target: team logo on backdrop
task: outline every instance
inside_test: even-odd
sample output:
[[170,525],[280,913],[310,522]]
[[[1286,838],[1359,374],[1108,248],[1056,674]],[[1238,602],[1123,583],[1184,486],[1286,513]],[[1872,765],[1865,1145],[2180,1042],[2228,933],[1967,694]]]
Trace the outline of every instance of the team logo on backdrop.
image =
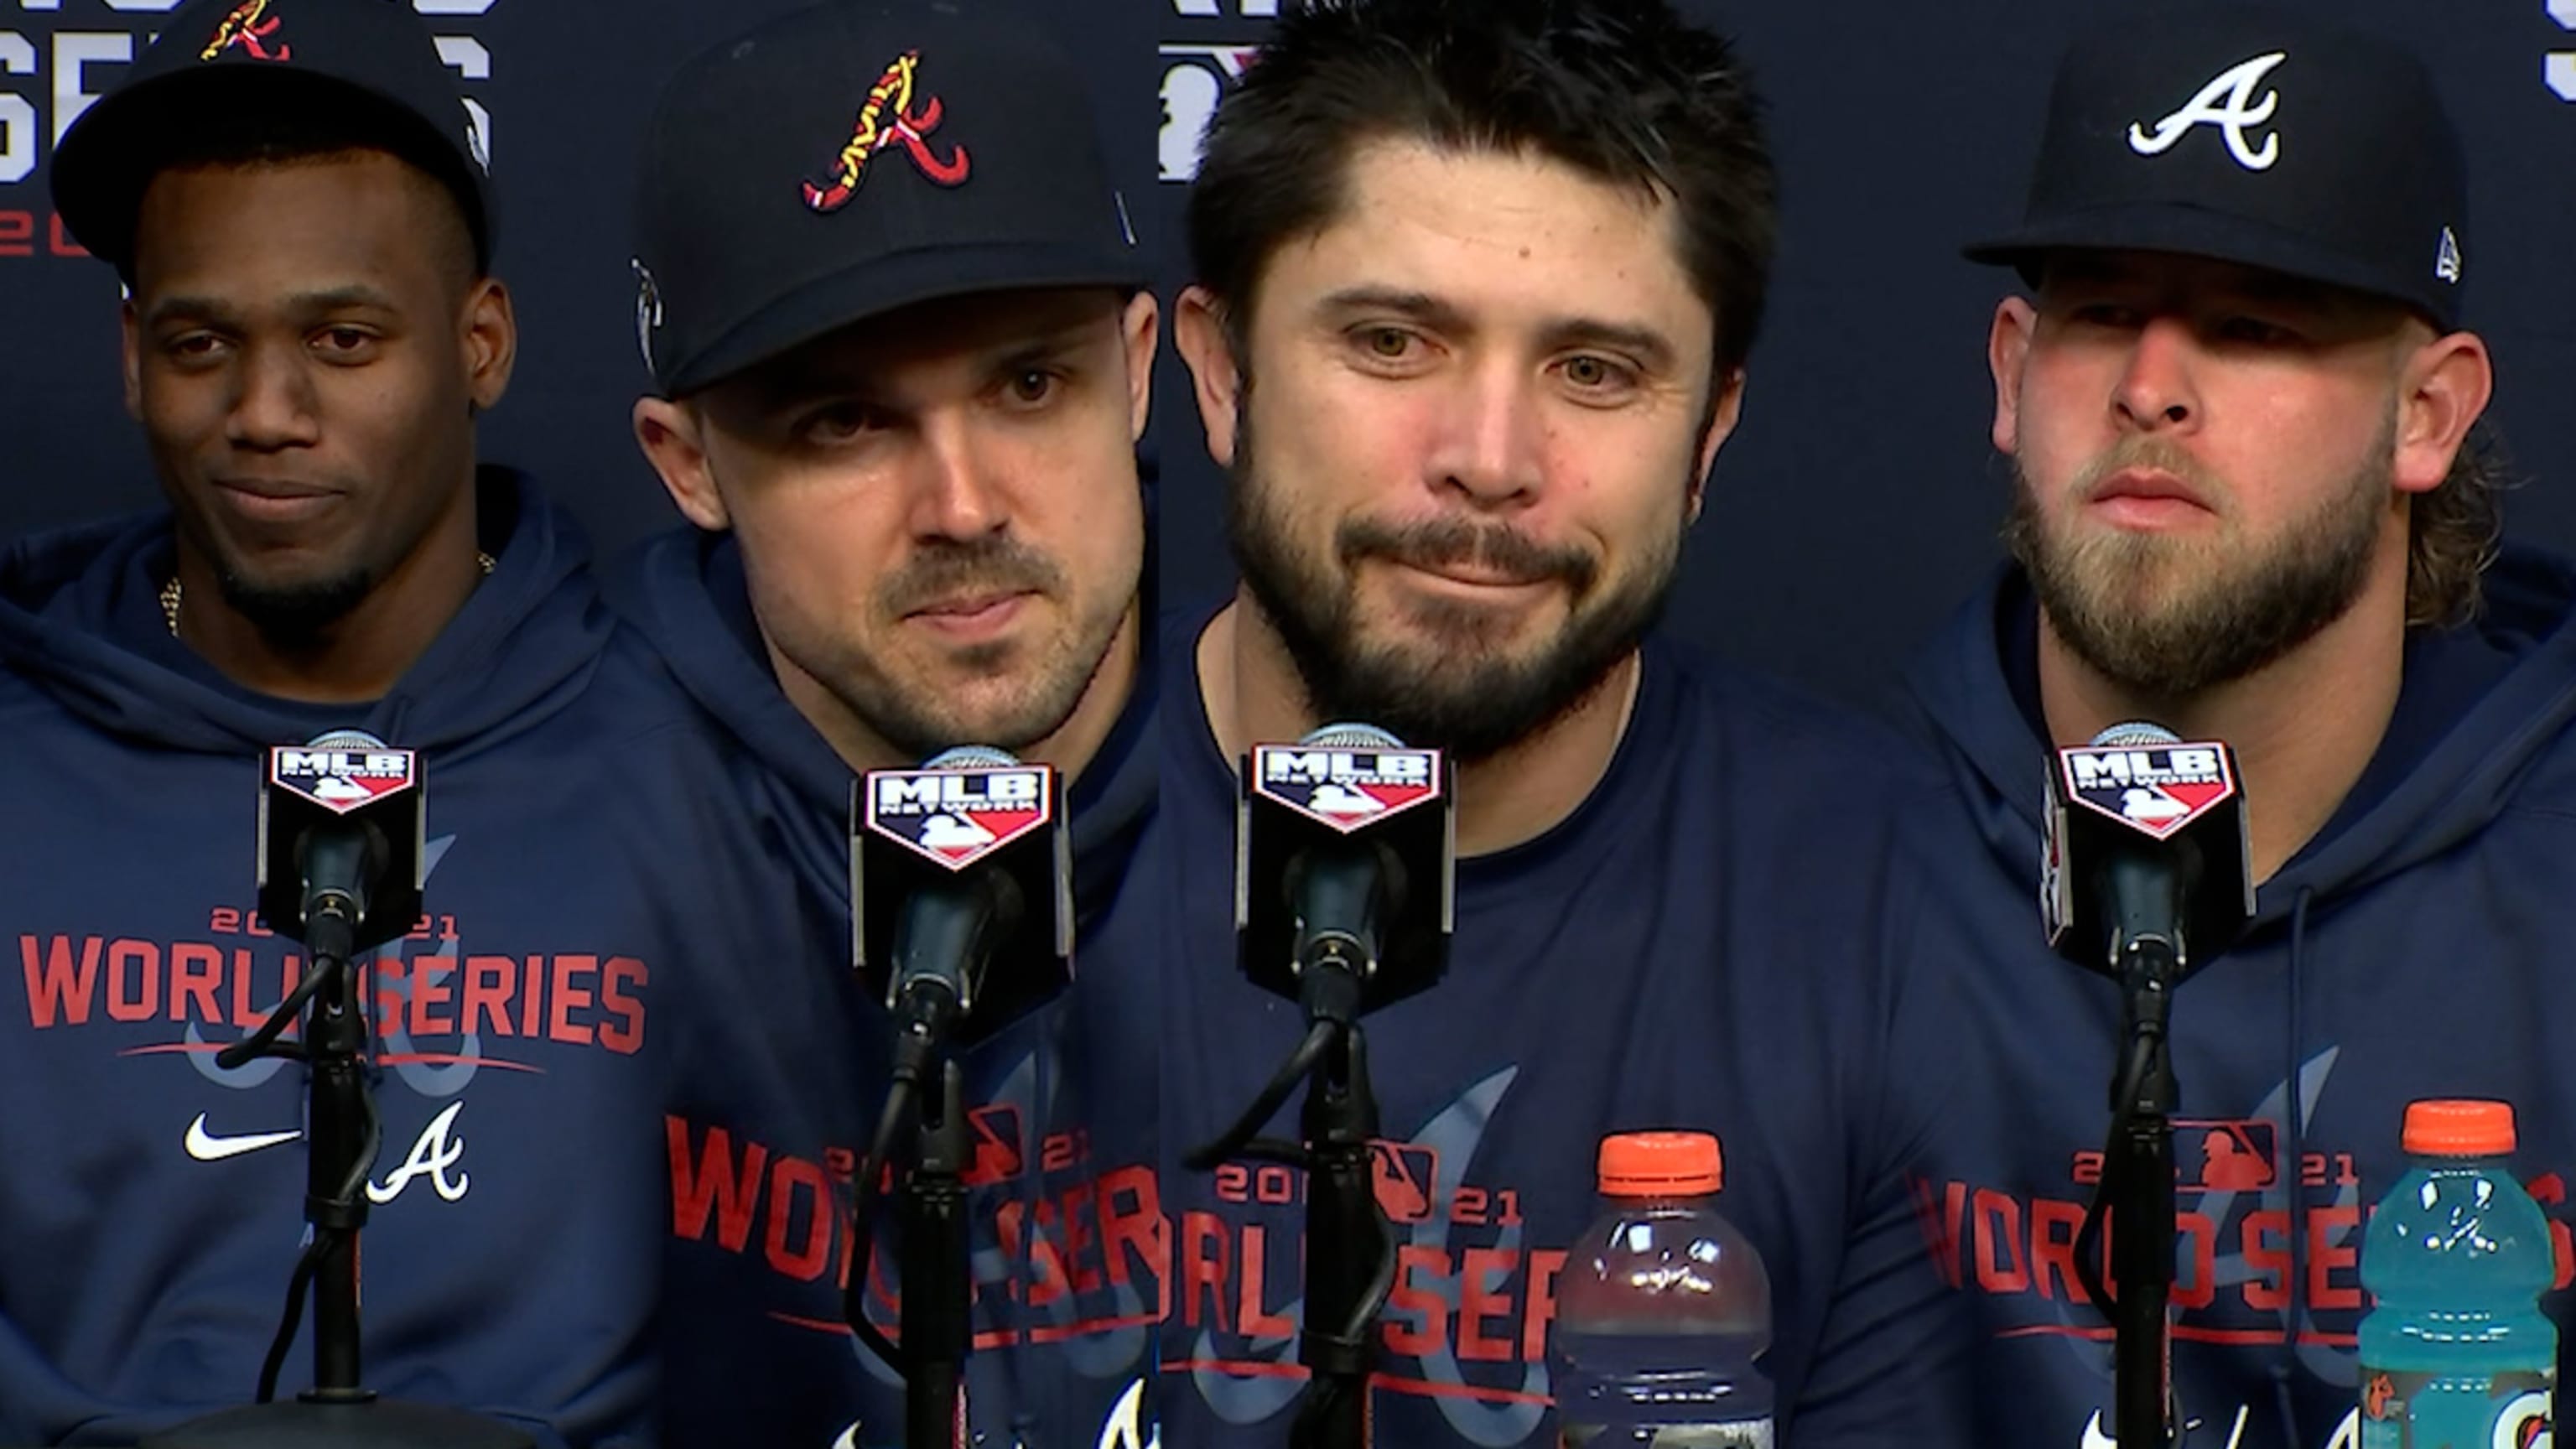
[[316,749],[279,746],[271,750],[271,781],[275,786],[339,815],[414,787],[417,782],[416,756],[409,750]]
[[942,186],[957,186],[969,179],[971,159],[964,145],[955,146],[945,159],[934,152],[926,138],[943,120],[943,104],[935,94],[915,101],[919,51],[908,51],[891,63],[867,95],[850,138],[840,151],[829,185],[803,183],[804,203],[817,214],[832,214],[848,204],[865,182],[868,167],[879,153],[900,146],[925,178]]
[[951,870],[960,870],[1048,824],[1053,804],[1045,770],[1023,766],[869,772],[864,827]]
[[2127,133],[2129,146],[2140,156],[2157,156],[2175,147],[2192,128],[2205,124],[2219,129],[2235,161],[2249,171],[2266,171],[2279,160],[2280,140],[2277,128],[2263,134],[2258,145],[2250,134],[2274,115],[2280,100],[2278,89],[2265,90],[2258,99],[2254,91],[2268,73],[2286,59],[2286,52],[2274,51],[2244,61],[2213,78],[2184,105],[2158,120],[2150,133],[2142,122],[2133,122]]
[[283,22],[283,17],[269,14],[271,0],[243,0],[224,16],[200,56],[200,61],[211,61],[228,48],[241,48],[256,60],[284,62],[292,60],[291,46],[274,39]]
[[2061,749],[2059,760],[2065,794],[2071,807],[2090,809],[2162,841],[2236,794],[2237,784],[2223,752],[2206,745],[2178,744],[2166,746]]
[[1257,794],[1346,834],[1437,797],[1438,752],[1425,750],[1264,745],[1255,748],[1254,787]]

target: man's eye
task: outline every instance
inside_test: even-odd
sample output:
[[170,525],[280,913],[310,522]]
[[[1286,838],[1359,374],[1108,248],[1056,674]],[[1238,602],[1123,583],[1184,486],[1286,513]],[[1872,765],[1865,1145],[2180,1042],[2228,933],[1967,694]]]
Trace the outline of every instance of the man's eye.
[[800,426],[799,433],[806,441],[826,445],[851,442],[883,427],[883,420],[875,411],[861,404],[850,403],[831,406],[810,414]]
[[1054,396],[1060,387],[1061,379],[1053,373],[1037,367],[1016,372],[1009,381],[1008,392],[1013,401],[1025,405],[1041,404]]
[[1365,351],[1373,358],[1388,361],[1400,361],[1409,358],[1415,349],[1417,339],[1413,334],[1401,328],[1389,327],[1376,327],[1365,330],[1360,340]]

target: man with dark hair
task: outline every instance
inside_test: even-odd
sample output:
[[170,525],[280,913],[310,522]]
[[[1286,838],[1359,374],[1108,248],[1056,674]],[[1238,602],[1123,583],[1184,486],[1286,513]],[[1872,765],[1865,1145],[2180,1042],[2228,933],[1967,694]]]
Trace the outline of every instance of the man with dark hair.
[[[873,1262],[852,1262],[850,1180],[870,1149],[888,1079],[894,1020],[852,969],[851,787],[858,772],[909,767],[950,747],[983,744],[1068,777],[1078,982],[1072,992],[960,1054],[974,1145],[965,1171],[975,1280],[964,1412],[973,1433],[999,1443],[1088,1446],[1140,1423],[1164,1258],[1151,1180],[1152,1055],[1111,1049],[1124,1018],[1149,1024],[1121,970],[1144,970],[1155,931],[1122,883],[1154,807],[1150,680],[1144,678],[1146,501],[1137,466],[1160,318],[1097,139],[1083,73],[1027,19],[903,0],[804,9],[727,40],[689,62],[665,87],[642,152],[638,237],[641,339],[655,390],[634,405],[635,437],[692,528],[652,542],[612,591],[732,755],[726,793],[751,804],[758,828],[726,855],[771,862],[773,906],[747,912],[802,932],[761,959],[758,985],[699,1014],[687,1029],[704,1047],[670,1128],[673,1241],[667,1432],[676,1444],[906,1443],[900,1381],[844,1324],[845,1285],[860,1284],[870,1321],[892,1331],[905,1293],[889,1197],[879,1196]],[[770,1161],[812,1173],[807,1205],[773,1177],[764,1212],[799,1215],[794,1233],[717,1220],[718,1182],[757,1181]],[[888,911],[887,884],[868,880],[870,911]]]
[[[1604,1133],[1653,1128],[1712,1130],[1724,1144],[1723,1209],[1762,1249],[1773,1286],[1772,1376],[1783,1438],[1804,1445],[1952,1442],[1941,1363],[1947,1318],[1906,1178],[1937,1101],[1924,1012],[1893,948],[1910,918],[1904,883],[1890,879],[1883,744],[1861,725],[1687,652],[1652,632],[1717,451],[1736,421],[1773,243],[1773,175],[1749,82],[1727,43],[1645,0],[1348,0],[1287,16],[1211,124],[1189,218],[1197,278],[1175,310],[1212,456],[1230,472],[1239,591],[1167,644],[1164,804],[1181,904],[1163,982],[1166,1157],[1217,1137],[1304,1031],[1297,1007],[1253,989],[1229,967],[1234,765],[1254,742],[1292,742],[1326,721],[1364,721],[1458,759],[1456,942],[1445,981],[1365,1020],[1384,1132],[1377,1177],[1400,1246],[1394,1285],[1370,1344],[1375,1442],[1496,1446],[1554,1442],[1546,1351],[1568,1249],[1592,1212],[1595,1151]],[[1279,1443],[1301,1386],[1295,1364],[1301,1205],[1248,1158],[1203,1176],[1165,1167],[1176,1232],[1163,1433],[1168,1445]]]
[[[425,917],[353,965],[384,1149],[334,1217],[363,1211],[364,1385],[379,1392],[513,1419],[547,1444],[647,1443],[661,1221],[660,1023],[688,979],[674,890],[684,814],[626,780],[660,775],[669,717],[624,685],[576,534],[529,483],[476,462],[473,415],[502,399],[517,351],[510,295],[493,274],[484,153],[461,97],[412,7],[375,0],[298,0],[246,21],[227,0],[178,7],[127,81],[74,124],[53,160],[54,197],[70,230],[125,278],[124,387],[169,505],[164,513],[25,541],[0,558],[0,794],[12,825],[0,847],[0,894],[27,998],[0,1021],[0,1440],[116,1443],[254,1397],[305,1221],[307,1072],[272,1058],[227,1068],[213,1052],[252,1031],[302,973],[301,949],[251,910],[254,799],[265,748],[351,727],[418,752],[427,795]],[[277,1387],[291,1399],[311,1353],[308,1326]]]
[[1967,812],[1937,816],[1928,867],[1967,985],[1961,1097],[1934,1150],[1950,1268],[1976,1303],[1985,1443],[2036,1449],[2108,1443],[2115,1417],[2109,1322],[2078,1276],[2074,1235],[2100,1175],[2122,988],[2052,957],[2035,916],[2045,753],[2133,719],[2236,749],[2260,909],[2241,941],[2181,984],[2172,1008],[2179,1222],[2173,1376],[2191,1444],[2307,1449],[2355,1442],[2361,1217],[2402,1172],[2399,1123],[2412,1098],[2503,1097],[2519,1109],[2517,1168],[2559,1217],[2576,1157],[2576,1114],[2543,1020],[2576,911],[2558,874],[2576,840],[2574,572],[2555,559],[2497,546],[2493,489],[2475,432],[2493,383],[2486,345],[2461,327],[2462,287],[2477,263],[2460,142],[2422,65],[2397,44],[2309,14],[2230,5],[2120,13],[2085,31],[2060,63],[2022,227],[1968,254],[2018,269],[2031,291],[2002,300],[1992,320],[1993,438],[2016,478],[2006,536],[2015,559],[1910,672],[1913,700]]

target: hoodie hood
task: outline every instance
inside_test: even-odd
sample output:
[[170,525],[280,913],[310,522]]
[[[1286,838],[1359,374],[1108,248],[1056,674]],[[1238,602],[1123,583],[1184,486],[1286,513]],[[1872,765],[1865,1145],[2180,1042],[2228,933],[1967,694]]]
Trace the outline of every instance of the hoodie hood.
[[577,698],[600,659],[611,622],[595,596],[580,529],[515,472],[485,467],[477,477],[479,517],[496,567],[388,695],[371,705],[316,706],[264,696],[232,683],[167,632],[157,594],[174,569],[173,522],[166,511],[27,538],[0,554],[0,659],[103,732],[180,751],[239,754],[311,735],[317,728],[353,726],[413,749],[449,751],[493,749]]
[[[2501,813],[2516,783],[2576,715],[2576,566],[2536,550],[2508,549],[2485,575],[2486,609],[2472,625],[2410,637],[2396,723],[2355,793],[2318,837],[2259,889],[2255,932],[2284,923],[2303,894],[2320,908],[2459,844]],[[2025,711],[2014,680],[2031,665],[2012,653],[2028,648],[2035,603],[2023,572],[2009,566],[1972,600],[1906,672],[1910,707],[1945,758],[1990,850],[2023,878],[2038,880],[2043,760],[2049,743]]]

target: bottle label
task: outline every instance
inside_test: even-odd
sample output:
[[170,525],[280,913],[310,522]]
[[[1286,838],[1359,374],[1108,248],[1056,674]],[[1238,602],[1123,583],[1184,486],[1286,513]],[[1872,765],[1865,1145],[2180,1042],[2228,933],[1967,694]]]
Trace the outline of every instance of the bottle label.
[[2543,1371],[2515,1370],[2486,1375],[2435,1374],[2418,1371],[2379,1369],[2365,1365],[2360,1375],[2360,1449],[2547,1449],[2553,1442],[2554,1367]]
[[1609,1426],[1597,1424],[1566,1424],[1561,1432],[1564,1449],[1774,1449],[1773,1422],[1767,1417],[1719,1424],[1684,1424]]

